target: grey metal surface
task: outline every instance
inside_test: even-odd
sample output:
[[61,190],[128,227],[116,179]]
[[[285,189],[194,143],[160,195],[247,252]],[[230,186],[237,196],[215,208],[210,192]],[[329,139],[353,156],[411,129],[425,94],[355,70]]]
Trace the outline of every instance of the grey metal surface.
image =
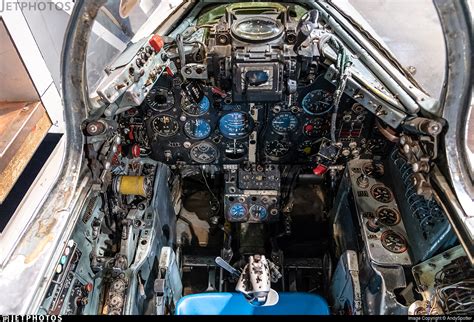
[[[397,265],[411,265],[411,260],[408,251],[408,242],[405,250],[398,253],[392,252],[384,247],[382,242],[383,236],[389,232],[394,232],[401,236],[407,241],[407,235],[403,221],[401,217],[398,223],[391,226],[386,225],[379,221],[379,231],[371,231],[368,227],[368,223],[370,219],[378,217],[377,212],[378,209],[392,209],[399,213],[398,205],[392,193],[392,200],[385,203],[380,202],[373,197],[371,190],[376,187],[385,187],[391,189],[384,185],[381,180],[365,175],[363,168],[365,164],[370,164],[372,160],[357,159],[351,160],[348,164],[348,173],[351,179],[353,195],[357,209],[359,222],[362,232],[362,237],[366,246],[367,253],[371,261],[379,265],[384,265],[388,266]],[[360,178],[366,179],[366,187],[358,182]]]
[[[21,58],[14,45],[11,39],[8,31],[3,20],[0,20],[0,80],[0,101],[37,101],[39,97],[27,71],[22,62]],[[59,67],[59,60],[57,60],[57,64]]]
[[[446,56],[442,30],[436,10],[431,0],[347,0],[354,7],[371,26],[405,67],[414,66],[416,70],[415,77],[429,94],[436,98],[440,96],[445,76]],[[334,2],[346,2],[338,0]]]
[[22,12],[35,39],[36,43],[39,48],[56,86],[59,90],[60,86],[60,62],[65,30],[69,20],[69,14],[65,11],[47,7],[47,10],[31,10],[25,9]]

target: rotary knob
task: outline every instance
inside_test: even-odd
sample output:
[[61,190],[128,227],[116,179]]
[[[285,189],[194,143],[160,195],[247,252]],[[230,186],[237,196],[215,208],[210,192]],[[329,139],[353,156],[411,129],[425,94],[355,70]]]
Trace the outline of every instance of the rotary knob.
[[374,233],[376,233],[380,230],[380,226],[378,222],[378,218],[369,218],[366,224],[368,230]]
[[357,179],[357,184],[359,187],[364,189],[368,188],[369,184],[369,180],[367,176],[365,174],[361,174]]

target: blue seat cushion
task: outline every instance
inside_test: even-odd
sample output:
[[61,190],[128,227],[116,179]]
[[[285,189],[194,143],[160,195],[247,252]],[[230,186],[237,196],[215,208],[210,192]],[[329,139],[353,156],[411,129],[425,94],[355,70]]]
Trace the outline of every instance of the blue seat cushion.
[[329,308],[327,303],[323,297],[314,294],[293,292],[279,293],[279,302],[273,306],[263,306],[261,307],[250,305],[241,293],[227,293],[201,293],[184,296],[177,304],[175,314],[178,315],[329,315]]

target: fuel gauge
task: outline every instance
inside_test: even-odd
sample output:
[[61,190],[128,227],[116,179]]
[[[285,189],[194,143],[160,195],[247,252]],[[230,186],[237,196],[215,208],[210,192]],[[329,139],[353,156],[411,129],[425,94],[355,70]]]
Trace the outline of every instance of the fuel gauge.
[[388,230],[383,233],[381,237],[381,242],[383,247],[391,252],[396,253],[402,253],[406,251],[407,249],[407,243],[404,237],[394,231],[390,230]]

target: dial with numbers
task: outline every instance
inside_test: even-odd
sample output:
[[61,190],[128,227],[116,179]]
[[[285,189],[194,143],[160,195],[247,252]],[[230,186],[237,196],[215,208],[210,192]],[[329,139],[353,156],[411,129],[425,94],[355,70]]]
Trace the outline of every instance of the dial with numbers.
[[152,121],[152,127],[154,132],[163,137],[169,137],[175,135],[179,130],[179,126],[178,122],[174,117],[167,115],[157,115]]
[[264,151],[267,156],[276,158],[280,158],[288,154],[288,153],[290,149],[289,143],[276,140],[272,141],[269,141],[265,143]]
[[302,101],[302,107],[305,112],[310,115],[322,115],[328,113],[332,109],[333,105],[333,94],[328,91],[321,89],[316,89],[306,94]]
[[251,206],[249,211],[251,216],[255,219],[260,221],[264,221],[267,217],[268,213],[267,214],[267,210],[264,206],[258,205],[254,205],[252,206]]
[[239,220],[244,218],[247,214],[247,210],[246,206],[240,203],[235,203],[229,208],[228,212],[230,217],[235,220]]
[[402,253],[406,251],[407,249],[407,243],[404,237],[394,231],[390,230],[388,230],[383,233],[381,237],[381,242],[383,247],[391,252],[396,253]]
[[376,212],[376,216],[381,224],[388,226],[392,226],[397,225],[400,221],[400,215],[398,211],[392,208],[384,207],[379,207]]
[[292,132],[296,130],[298,126],[298,120],[296,116],[291,113],[287,112],[285,112],[277,115],[273,118],[272,123],[272,127],[275,131],[275,132],[283,134],[286,133]]
[[183,98],[181,106],[182,110],[187,114],[191,116],[200,116],[205,114],[209,111],[210,107],[210,101],[208,97],[204,96],[198,104],[192,102],[188,99],[184,97]]
[[384,203],[388,203],[392,201],[393,199],[393,194],[389,188],[381,184],[375,184],[371,189],[371,194],[373,198],[379,202]]
[[184,131],[187,136],[192,139],[194,139],[201,140],[206,138],[210,135],[211,131],[211,126],[210,124],[207,120],[199,118],[197,119],[192,119],[187,121],[184,126]]
[[218,151],[215,145],[209,142],[203,141],[205,142],[200,142],[191,146],[190,151],[190,158],[197,163],[206,164],[214,162],[218,157]]

